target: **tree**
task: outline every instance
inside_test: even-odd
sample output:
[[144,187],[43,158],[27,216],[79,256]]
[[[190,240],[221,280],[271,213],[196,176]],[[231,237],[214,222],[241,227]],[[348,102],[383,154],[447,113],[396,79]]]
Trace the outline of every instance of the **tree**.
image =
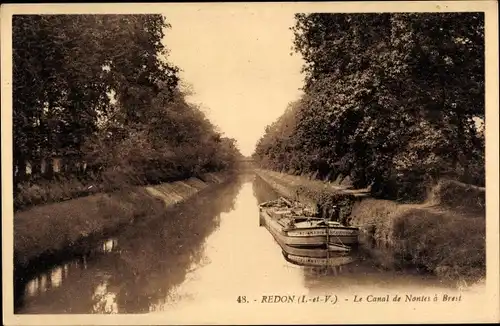
[[[22,175],[26,161],[37,162],[54,154],[81,157],[83,142],[96,131],[99,119],[105,119],[111,107],[109,92],[114,91],[130,115],[143,115],[149,99],[159,92],[159,85],[171,91],[175,88],[178,79],[176,75],[177,69],[160,58],[166,51],[160,41],[163,36],[163,28],[169,27],[161,15],[21,15],[13,18],[14,92],[14,136],[16,164]],[[133,106],[133,101],[141,103],[142,107]],[[137,91],[131,97],[131,90]]]
[[[470,173],[468,161],[471,157],[480,157],[484,149],[473,120],[484,116],[484,16],[480,13],[398,14],[313,14],[296,14],[294,49],[304,57],[305,95],[296,111],[298,123],[289,138],[291,147],[284,146],[275,141],[261,141],[257,146],[256,155],[279,166],[284,148],[303,160],[308,171],[316,171],[319,177],[335,178],[339,175],[349,175],[357,187],[372,186],[375,192],[399,196],[398,191],[389,189],[408,182],[403,179],[411,176],[420,183],[445,175],[461,178]],[[431,156],[436,158],[424,163],[404,164],[404,156],[419,158]],[[279,134],[282,127],[274,125],[262,139],[270,139],[268,133]]]

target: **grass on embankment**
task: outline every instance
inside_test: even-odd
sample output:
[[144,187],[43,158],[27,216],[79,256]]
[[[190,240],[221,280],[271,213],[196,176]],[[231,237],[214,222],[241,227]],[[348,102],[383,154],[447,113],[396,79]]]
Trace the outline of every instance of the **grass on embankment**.
[[355,204],[352,210],[351,218],[353,223],[359,225],[364,225],[363,229],[369,229],[379,246],[391,248],[396,262],[402,265],[409,264],[423,268],[443,278],[456,279],[477,280],[485,276],[486,245],[485,236],[485,188],[476,187],[454,181],[442,180],[431,190],[427,201],[421,204],[400,204],[387,200],[365,199]]
[[154,186],[129,188],[113,193],[92,195],[63,202],[34,207],[30,209],[14,213],[14,252],[15,266],[25,266],[42,255],[51,255],[63,250],[90,236],[97,236],[116,229],[122,225],[130,223],[137,219],[154,216],[163,213],[166,207],[186,199],[209,185],[223,182],[226,177],[216,174],[206,174],[202,180],[192,178],[181,182],[168,183]]
[[105,182],[80,179],[75,177],[71,178],[67,177],[57,176],[56,180],[38,180],[33,183],[23,183],[17,186],[17,190],[14,195],[14,207],[15,211],[27,209],[35,206],[59,202],[104,192],[109,192],[116,190]]
[[[28,209],[32,207],[65,201],[101,193],[111,193],[127,187],[130,188],[131,184],[127,177],[118,173],[114,176],[105,175],[100,178],[88,178],[88,179],[72,177],[66,177],[58,175],[52,180],[39,180],[34,183],[24,183],[19,185],[14,197],[14,211],[19,211]],[[208,173],[201,176],[193,176],[193,178],[211,178],[212,173]],[[144,185],[143,181],[136,180],[135,185],[137,186]],[[177,180],[175,178],[164,183],[171,183]]]
[[[485,277],[485,244],[485,189],[451,180],[442,180],[430,190],[427,201],[421,204],[401,204],[394,201],[373,199],[362,195],[363,191],[351,191],[341,187],[301,177],[260,170],[259,175],[282,195],[310,203],[323,205],[328,211],[328,206],[334,204],[340,199],[341,213],[341,220],[360,227],[364,244],[370,246],[373,239],[379,250],[372,250],[375,259],[383,266],[390,267],[415,266],[443,278],[475,281]],[[337,194],[344,191],[343,195]]]

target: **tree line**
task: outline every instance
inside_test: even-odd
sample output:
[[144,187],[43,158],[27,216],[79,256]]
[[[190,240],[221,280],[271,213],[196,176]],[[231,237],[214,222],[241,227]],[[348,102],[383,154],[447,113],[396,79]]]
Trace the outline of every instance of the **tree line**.
[[305,76],[303,97],[289,105],[285,113],[268,127],[256,147],[253,157],[263,167],[294,174],[314,173],[320,179],[336,180],[349,176],[355,187],[363,188],[370,185],[374,195],[405,200],[422,199],[428,185],[440,178],[451,178],[482,186],[485,181],[484,117],[485,113],[484,84],[484,13],[426,13],[342,14],[314,13],[295,15],[294,50],[304,58],[303,72]]
[[162,15],[18,15],[13,17],[13,134],[14,190],[26,184],[39,184],[48,180],[73,178],[86,179],[115,188],[124,183],[138,185],[176,180],[231,168],[240,156],[234,140],[224,137],[197,106],[188,102],[180,84],[179,68],[168,61],[168,50],[161,41],[170,26]]

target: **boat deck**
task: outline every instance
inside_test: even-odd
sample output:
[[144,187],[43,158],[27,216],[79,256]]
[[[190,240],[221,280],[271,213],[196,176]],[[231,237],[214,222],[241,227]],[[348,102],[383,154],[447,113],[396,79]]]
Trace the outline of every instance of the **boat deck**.
[[261,205],[259,215],[264,224],[280,247],[287,260],[295,264],[300,264],[316,266],[332,265],[332,266],[345,264],[353,260],[349,256],[351,249],[350,245],[357,245],[359,229],[355,227],[351,227],[345,226],[340,223],[323,219],[312,215],[311,212],[301,207],[294,209],[289,201],[285,200],[279,200],[271,202],[267,202]]

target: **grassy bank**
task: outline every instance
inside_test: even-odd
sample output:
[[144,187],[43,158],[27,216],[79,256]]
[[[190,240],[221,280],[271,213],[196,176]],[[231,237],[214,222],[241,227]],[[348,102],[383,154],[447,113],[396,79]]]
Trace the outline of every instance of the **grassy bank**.
[[[326,207],[340,199],[342,208],[341,220],[349,224],[360,226],[362,233],[361,239],[365,248],[374,245],[376,249],[371,251],[375,255],[380,255],[380,265],[398,267],[412,266],[445,278],[475,281],[485,276],[485,189],[449,180],[442,180],[430,190],[427,200],[420,204],[400,204],[394,201],[373,199],[363,195],[362,191],[355,191],[325,183],[308,180],[307,178],[260,170],[259,175],[282,195],[313,204],[321,204]],[[330,195],[330,201],[326,200]]]
[[16,211],[28,209],[35,206],[59,202],[104,192],[109,192],[116,190],[102,182],[88,179],[73,177],[59,177],[54,180],[38,180],[32,183],[26,182],[18,185],[14,197],[14,208]]
[[[40,179],[35,182],[21,184],[17,187],[14,198],[14,207],[15,211],[26,210],[39,205],[43,205],[61,202],[101,193],[108,193],[128,189],[132,186],[138,186],[145,185],[144,183],[134,184],[127,180],[123,177],[119,180],[111,180],[104,178],[85,178],[58,176],[51,180]],[[172,182],[185,180],[187,178],[178,176],[164,182]],[[210,178],[210,173],[192,177],[200,179]]]
[[432,188],[426,201],[420,204],[398,204],[394,202],[385,200],[365,199],[354,205],[351,216],[353,223],[366,226],[378,246],[391,248],[397,262],[402,265],[409,264],[417,266],[444,278],[472,280],[476,280],[485,276],[485,232],[485,188],[476,187],[450,180],[442,180]]
[[231,174],[206,174],[201,179],[193,178],[186,180],[152,186],[130,188],[111,193],[102,193],[57,203],[34,207],[24,211],[16,212],[14,216],[14,252],[15,266],[20,267],[25,266],[41,255],[50,255],[72,246],[83,239],[105,233],[141,218],[155,216],[163,211],[166,207],[171,206],[188,198],[210,185],[224,182]]

